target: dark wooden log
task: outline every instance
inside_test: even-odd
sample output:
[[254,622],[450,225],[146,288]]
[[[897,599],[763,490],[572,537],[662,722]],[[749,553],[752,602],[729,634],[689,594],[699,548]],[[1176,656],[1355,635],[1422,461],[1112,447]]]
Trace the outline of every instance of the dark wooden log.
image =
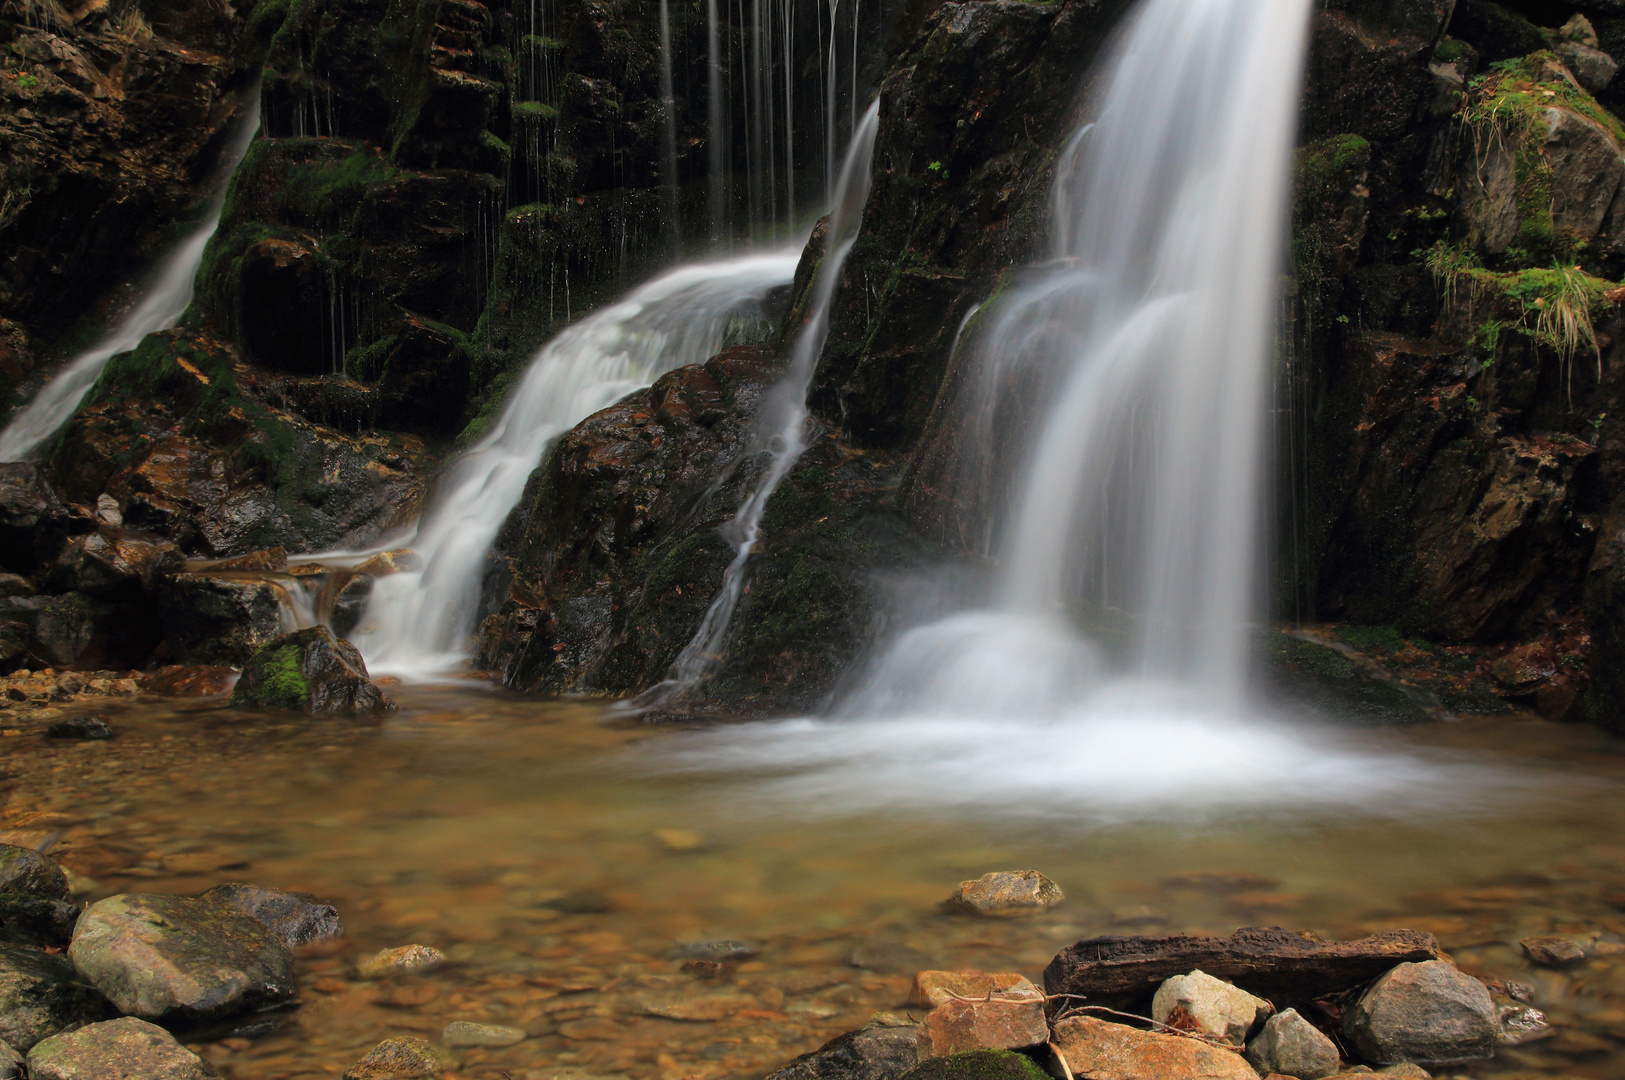
[[1072,1004],[1095,1005],[1144,1013],[1156,988],[1167,978],[1199,969],[1276,1003],[1277,1008],[1346,991],[1402,963],[1438,959],[1441,954],[1433,935],[1409,930],[1388,931],[1352,942],[1320,942],[1277,928],[1245,928],[1227,938],[1107,936],[1080,941],[1059,953],[1044,970],[1047,994],[1081,995],[1082,1000],[1050,1002],[1052,1013]]

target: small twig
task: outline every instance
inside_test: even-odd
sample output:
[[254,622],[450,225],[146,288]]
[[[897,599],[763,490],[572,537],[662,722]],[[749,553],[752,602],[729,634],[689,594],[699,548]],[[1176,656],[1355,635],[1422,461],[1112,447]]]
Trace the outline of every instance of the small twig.
[[1052,1041],[1046,1043],[1059,1064],[1064,1075],[1064,1080],[1075,1080],[1074,1075],[1065,1056],[1061,1050]]

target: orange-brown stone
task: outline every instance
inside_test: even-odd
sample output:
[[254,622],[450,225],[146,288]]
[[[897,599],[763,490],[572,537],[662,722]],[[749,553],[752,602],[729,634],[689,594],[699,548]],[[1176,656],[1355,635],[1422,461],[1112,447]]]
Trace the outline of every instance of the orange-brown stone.
[[984,998],[991,994],[1001,994],[1007,991],[1037,991],[1036,987],[1022,975],[1014,973],[992,973],[977,971],[947,971],[927,970],[916,973],[910,995],[910,1003],[923,1008],[935,1008],[957,998]]
[[1035,991],[1012,990],[983,1001],[950,1000],[928,1012],[918,1028],[918,1055],[923,1060],[978,1049],[1015,1049],[1042,1044],[1048,1040],[1049,1032],[1043,1009],[1043,996]]
[[1258,1080],[1258,1073],[1237,1053],[1215,1047],[1193,1038],[1156,1034],[1090,1017],[1070,1017],[1056,1023],[1052,1042],[1065,1059],[1072,1073],[1079,1080]]

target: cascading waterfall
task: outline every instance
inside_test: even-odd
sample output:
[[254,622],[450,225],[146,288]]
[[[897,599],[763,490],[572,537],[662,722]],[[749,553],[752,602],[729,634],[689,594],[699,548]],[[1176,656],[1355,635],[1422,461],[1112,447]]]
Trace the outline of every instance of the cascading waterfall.
[[228,182],[259,129],[260,97],[257,85],[247,94],[247,107],[223,150],[219,164],[220,182],[203,219],[159,264],[154,279],[136,306],[94,347],[70,361],[0,433],[0,462],[23,461],[37,453],[76,412],[80,403],[112,357],[135,348],[148,334],[174,326],[191,303],[195,280],[209,242],[220,223]]
[[[579,422],[674,368],[700,363],[720,351],[733,324],[750,314],[770,290],[791,282],[800,252],[790,250],[680,267],[633,291],[625,299],[566,328],[540,351],[487,436],[450,465],[437,482],[435,497],[410,536],[395,538],[418,552],[423,568],[379,579],[353,639],[372,671],[415,677],[451,670],[465,659],[478,608],[485,558],[499,528],[520,499],[527,479],[553,440]],[[312,561],[333,561],[331,556],[311,555]]]
[[857,237],[870,184],[873,148],[878,126],[878,102],[872,104],[857,127],[835,188],[824,258],[819,268],[808,307],[808,319],[793,343],[790,364],[766,399],[757,421],[753,450],[767,453],[767,460],[725,532],[734,542],[737,554],[725,572],[722,587],[706,613],[695,636],[678,656],[667,678],[640,697],[637,707],[648,708],[676,701],[713,673],[722,656],[732,618],[746,582],[746,568],[760,535],[761,518],[774,491],[808,446],[810,417],[805,398],[828,331],[829,307],[845,261]]

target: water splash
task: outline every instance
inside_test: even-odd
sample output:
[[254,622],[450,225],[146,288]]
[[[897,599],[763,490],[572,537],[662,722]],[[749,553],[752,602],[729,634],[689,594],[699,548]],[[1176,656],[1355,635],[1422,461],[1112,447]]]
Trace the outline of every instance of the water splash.
[[[633,291],[625,299],[572,325],[547,344],[532,363],[494,426],[479,443],[455,460],[440,477],[431,503],[411,534],[391,540],[417,550],[423,569],[380,578],[353,639],[372,671],[416,678],[455,669],[466,657],[480,599],[485,559],[499,528],[520,499],[526,482],[552,441],[579,422],[675,368],[700,363],[720,351],[732,324],[753,313],[768,291],[791,282],[800,252],[788,250],[681,267]],[[335,562],[331,555],[312,555],[310,561]]]
[[160,261],[154,280],[139,302],[96,346],[70,361],[0,433],[0,462],[23,461],[37,454],[75,412],[112,357],[135,348],[148,334],[173,327],[191,303],[195,280],[209,242],[220,223],[228,182],[259,129],[260,95],[257,85],[247,96],[248,106],[221,154],[221,181],[200,224]]

